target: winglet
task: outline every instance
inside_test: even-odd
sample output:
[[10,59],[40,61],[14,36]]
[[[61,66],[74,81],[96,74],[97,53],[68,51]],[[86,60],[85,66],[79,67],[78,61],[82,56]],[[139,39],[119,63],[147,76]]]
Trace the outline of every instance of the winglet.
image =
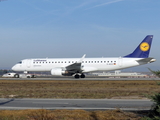
[[82,63],[83,59],[84,59],[86,55],[85,53],[82,57],[77,63]]
[[148,58],[151,46],[152,42],[153,35],[147,35],[144,39],[139,45],[133,52],[133,53],[130,54],[123,57],[125,57],[140,58]]

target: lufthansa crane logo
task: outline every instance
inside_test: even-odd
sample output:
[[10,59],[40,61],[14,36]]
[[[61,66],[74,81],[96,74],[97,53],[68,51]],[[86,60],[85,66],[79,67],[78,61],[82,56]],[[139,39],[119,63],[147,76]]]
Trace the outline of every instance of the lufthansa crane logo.
[[142,44],[141,42],[140,49],[143,51],[148,51],[150,47],[148,43],[144,42]]

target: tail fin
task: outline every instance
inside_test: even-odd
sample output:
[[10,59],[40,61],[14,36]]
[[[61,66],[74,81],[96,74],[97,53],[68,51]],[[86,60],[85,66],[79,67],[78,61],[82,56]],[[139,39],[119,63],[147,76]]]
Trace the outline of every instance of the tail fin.
[[149,55],[152,42],[153,35],[149,35],[144,38],[144,39],[139,45],[133,52],[133,53],[130,54],[123,57],[127,57],[140,58],[148,58]]

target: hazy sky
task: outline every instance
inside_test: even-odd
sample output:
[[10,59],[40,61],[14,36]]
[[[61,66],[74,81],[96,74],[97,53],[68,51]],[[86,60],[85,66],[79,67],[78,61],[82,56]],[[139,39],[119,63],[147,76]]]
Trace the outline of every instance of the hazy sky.
[[160,70],[160,55],[159,53],[160,49],[159,44],[160,46],[160,0],[5,0],[0,2],[0,53],[1,57],[0,62],[0,69],[7,68],[11,68],[14,64],[18,62],[22,59],[29,58],[35,58],[50,57],[48,58],[76,57],[81,58],[85,53],[87,57],[117,57],[126,55],[132,52],[144,38],[147,35],[154,35],[153,40],[150,56],[155,58],[158,60],[156,62],[149,65],[145,65],[136,68],[132,68],[131,70],[148,71],[147,66],[154,70]]

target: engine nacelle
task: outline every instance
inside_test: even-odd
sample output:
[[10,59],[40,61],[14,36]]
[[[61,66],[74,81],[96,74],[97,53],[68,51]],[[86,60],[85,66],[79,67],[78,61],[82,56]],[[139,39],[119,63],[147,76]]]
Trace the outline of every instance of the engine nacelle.
[[63,76],[62,75],[66,72],[64,71],[60,68],[55,68],[51,70],[51,75]]
[[73,76],[71,75],[75,74],[75,72],[64,70],[61,68],[53,68],[51,71],[51,75],[64,76]]

